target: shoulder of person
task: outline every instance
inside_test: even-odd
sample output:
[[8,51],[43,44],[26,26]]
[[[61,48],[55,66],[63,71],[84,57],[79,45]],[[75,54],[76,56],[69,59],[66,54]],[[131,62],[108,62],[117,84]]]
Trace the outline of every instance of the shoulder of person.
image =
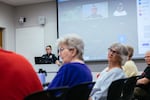
[[110,72],[110,76],[112,74],[117,75],[121,75],[122,72],[124,75],[124,73],[123,69],[119,68],[113,68]]
[[150,69],[150,65],[149,64],[146,68],[146,69]]
[[71,63],[67,63],[67,64],[62,65],[59,70],[60,71],[67,71],[71,69],[72,69],[72,64]]
[[70,63],[65,63],[67,64],[63,64],[60,69],[64,69],[70,67]]
[[47,56],[47,54],[43,54],[42,56]]
[[124,71],[120,68],[116,67],[117,68],[114,68],[110,71],[114,72],[118,72],[119,70],[119,72]]
[[74,63],[67,63],[62,66],[63,68],[63,66],[67,67],[74,66]]
[[143,70],[145,71],[150,70],[150,66],[149,65]]
[[55,56],[57,55],[53,54],[51,55]]
[[134,65],[135,66],[136,66],[134,62],[135,61],[129,60],[131,61],[127,61],[124,65],[125,66],[129,66],[129,67]]
[[112,72],[114,75],[114,76],[122,78],[125,77],[125,73],[124,73],[123,69],[119,68],[114,68]]
[[[78,63],[67,63],[62,66],[63,68],[72,69],[76,68],[75,66],[79,66],[79,65],[77,65]],[[79,63],[80,64],[80,63]],[[81,64],[82,65],[82,64]]]
[[54,57],[56,57],[56,55],[52,53],[50,54]]

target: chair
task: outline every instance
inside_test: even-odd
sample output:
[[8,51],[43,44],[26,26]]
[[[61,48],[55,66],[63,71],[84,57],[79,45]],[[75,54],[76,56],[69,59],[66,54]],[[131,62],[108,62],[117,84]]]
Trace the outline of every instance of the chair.
[[113,81],[109,87],[107,96],[107,100],[120,100],[122,97],[122,93],[124,85],[124,82],[128,79],[118,79],[120,80]]
[[146,97],[142,96],[138,96],[132,99],[133,100],[150,100],[150,96]]
[[64,98],[67,93],[69,88],[67,87],[60,87],[62,88],[57,88],[49,90],[46,90],[34,93],[24,98],[24,100],[64,100]]
[[126,78],[128,79],[124,82],[124,85],[122,93],[123,95],[122,96],[122,100],[132,100],[133,96],[134,96],[133,91],[134,93],[134,89],[136,85],[137,80],[137,76],[133,76],[135,77]]
[[109,88],[108,91],[107,100],[132,100],[133,98],[134,87],[136,86],[137,78],[137,76],[132,77],[123,79],[121,79],[117,80],[113,82],[112,83]]
[[93,87],[95,83],[96,82],[85,82],[87,83],[83,83],[75,86],[69,89],[69,90],[66,96],[65,100],[88,100],[90,94]]

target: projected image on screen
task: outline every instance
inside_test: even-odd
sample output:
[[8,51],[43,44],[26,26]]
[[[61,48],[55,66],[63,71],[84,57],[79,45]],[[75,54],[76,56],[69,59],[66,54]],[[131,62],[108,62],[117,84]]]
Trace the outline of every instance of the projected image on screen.
[[127,13],[124,7],[124,4],[121,2],[119,2],[116,8],[116,9],[113,14],[115,16],[123,16],[127,15]]
[[[148,32],[150,35],[150,32],[147,27],[150,26],[150,22],[146,21],[143,23],[144,20],[142,20],[144,16],[149,16],[145,18],[149,19],[150,18],[150,14],[149,13],[144,15],[145,12],[139,14],[138,12],[140,8],[142,12],[145,8],[146,1],[147,1],[147,11],[149,11],[150,9],[150,5],[149,0],[146,0],[140,1],[142,0],[68,0],[62,1],[64,0],[58,0],[58,25],[59,37],[60,37],[66,34],[72,33],[76,33],[80,35],[83,39],[85,43],[85,48],[84,59],[87,60],[106,60],[107,58],[107,52],[108,48],[112,43],[119,42],[121,43],[130,45],[134,47],[134,58],[143,58],[144,56],[145,51],[150,47],[150,36],[148,39]],[[141,3],[139,7],[139,2]],[[140,49],[143,48],[144,46],[144,49]]]
[[140,54],[142,54],[146,52],[148,50],[150,50],[150,1],[148,0],[138,0],[137,3],[137,11],[138,23],[137,21],[138,27],[138,49]]
[[108,16],[108,6],[107,2],[101,2],[101,3],[87,4],[83,5],[82,8],[82,15],[84,19],[90,18],[92,19],[95,18],[93,19],[98,18],[107,18]]

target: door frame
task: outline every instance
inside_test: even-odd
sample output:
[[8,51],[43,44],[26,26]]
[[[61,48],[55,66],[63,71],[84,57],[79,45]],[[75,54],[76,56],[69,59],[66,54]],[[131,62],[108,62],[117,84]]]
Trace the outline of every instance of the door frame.
[[0,26],[0,30],[2,33],[2,47],[0,48],[4,48],[5,47],[4,43],[5,45],[4,41],[5,43],[4,39],[5,41],[5,33],[4,35],[5,31],[5,28],[1,27]]

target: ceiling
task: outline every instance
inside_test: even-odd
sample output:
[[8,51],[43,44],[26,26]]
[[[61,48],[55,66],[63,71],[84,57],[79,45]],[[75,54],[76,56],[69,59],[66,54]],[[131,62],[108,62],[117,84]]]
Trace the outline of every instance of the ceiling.
[[0,0],[0,2],[2,2],[13,6],[17,6],[31,4],[39,3],[51,1],[56,1],[54,0]]

